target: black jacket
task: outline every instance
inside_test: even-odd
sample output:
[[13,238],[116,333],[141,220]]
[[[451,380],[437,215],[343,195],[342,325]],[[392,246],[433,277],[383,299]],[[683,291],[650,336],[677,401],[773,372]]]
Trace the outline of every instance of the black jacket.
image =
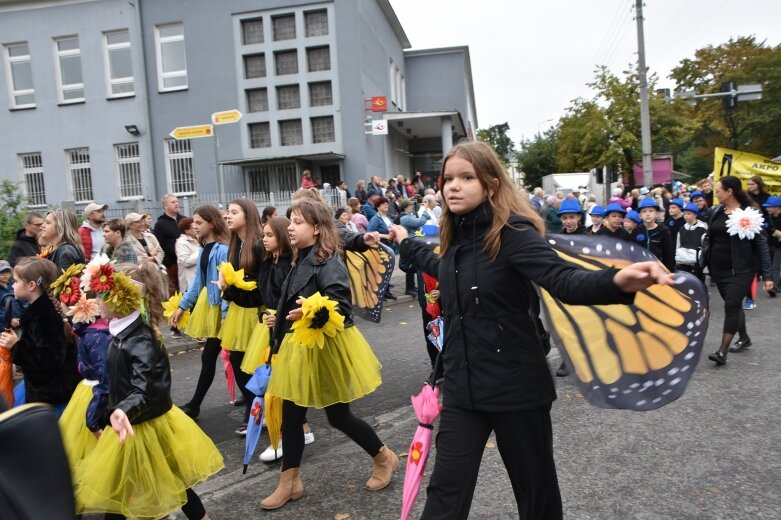
[[660,222],[654,230],[650,230],[643,224],[639,224],[631,233],[632,241],[637,243],[648,250],[672,272],[675,270],[675,239],[668,227]]
[[[753,240],[741,239],[737,234],[730,237],[732,266],[732,274],[750,273],[759,272],[765,280],[772,280],[772,273],[770,254],[767,237],[764,231],[755,234]],[[718,205],[712,210],[708,224],[708,230],[703,238],[702,253],[700,257],[700,267],[704,267],[710,263],[712,223],[716,216],[724,211],[723,205]]]
[[344,324],[345,328],[353,326],[353,319],[351,299],[351,293],[347,269],[340,255],[336,255],[328,259],[320,261],[314,253],[314,249],[307,248],[299,258],[282,286],[272,338],[272,344],[277,352],[285,334],[292,328],[292,322],[285,319],[290,310],[301,306],[295,302],[300,297],[308,297],[319,291],[321,295],[326,296],[338,303],[338,312],[345,317]]
[[27,236],[24,229],[17,231],[16,240],[12,245],[9,251],[9,256],[8,261],[13,268],[21,257],[34,256],[40,253],[40,248],[35,237]]
[[615,231],[611,231],[603,222],[600,228],[596,233],[596,235],[611,237],[617,239],[627,241],[631,241],[631,234],[623,227],[618,227]]
[[421,241],[406,239],[401,243],[401,258],[439,278],[442,309],[446,329],[443,349],[444,389],[444,405],[486,412],[496,412],[531,409],[548,405],[556,396],[551,375],[545,359],[545,353],[532,309],[537,299],[535,282],[564,302],[574,304],[598,304],[631,303],[635,295],[620,292],[613,283],[614,269],[588,272],[565,262],[556,255],[541,235],[522,217],[512,216],[502,232],[500,252],[494,261],[484,250],[483,238],[491,225],[493,216],[485,204],[466,216],[458,217],[453,241],[441,260]]
[[48,258],[57,265],[57,273],[60,274],[74,264],[85,263],[85,258],[81,247],[77,247],[69,243],[63,243],[56,248]]
[[[262,294],[259,287],[253,290],[245,290],[232,286],[228,286],[223,292],[223,299],[227,301],[233,302],[242,307],[246,308],[259,307],[264,304]],[[244,281],[258,280],[263,256],[265,251],[262,243],[259,239],[253,247],[254,267],[250,273],[245,269],[244,276]],[[228,259],[236,270],[240,270],[240,257],[241,247],[236,247],[232,257]]]
[[171,381],[169,360],[164,346],[154,338],[152,331],[143,322],[139,316],[133,323],[113,338],[107,354],[106,368],[109,385],[108,408],[109,415],[115,409],[123,410],[133,425],[163,415],[173,406],[170,394]]
[[27,402],[43,402],[55,405],[67,403],[80,379],[77,369],[76,356],[76,349],[73,343],[67,343],[63,321],[50,300],[44,295],[33,301],[21,316],[22,334],[20,339],[13,348],[13,363],[21,367],[24,373]]
[[175,219],[170,217],[164,213],[158,219],[154,227],[154,234],[161,246],[164,252],[163,264],[166,268],[177,264],[175,248],[176,241],[181,234],[177,223],[185,217],[178,213]]
[[352,251],[363,252],[369,249],[371,246],[366,245],[364,239],[364,234],[354,232],[348,229],[346,225],[340,221],[336,221],[335,224],[343,246],[344,251]]
[[292,252],[279,257],[276,262],[272,257],[267,258],[261,265],[257,283],[259,289],[265,306],[275,310],[280,299],[283,283],[291,269],[292,257]]

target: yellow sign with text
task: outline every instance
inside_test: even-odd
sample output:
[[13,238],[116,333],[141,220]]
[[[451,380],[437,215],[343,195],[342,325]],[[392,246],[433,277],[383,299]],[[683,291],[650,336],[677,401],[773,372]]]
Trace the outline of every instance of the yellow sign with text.
[[717,182],[721,176],[733,175],[740,179],[745,188],[747,180],[754,175],[760,176],[764,182],[769,193],[777,195],[781,194],[781,163],[774,162],[768,158],[755,154],[716,147],[715,151],[714,168],[714,177]]
[[237,122],[241,119],[243,115],[240,111],[235,109],[225,111],[213,113],[211,116],[212,123],[216,125],[223,124],[233,123]]
[[205,125],[200,125],[180,127],[175,128],[169,135],[176,139],[187,139],[203,137],[212,137],[214,133],[212,124],[203,124]]

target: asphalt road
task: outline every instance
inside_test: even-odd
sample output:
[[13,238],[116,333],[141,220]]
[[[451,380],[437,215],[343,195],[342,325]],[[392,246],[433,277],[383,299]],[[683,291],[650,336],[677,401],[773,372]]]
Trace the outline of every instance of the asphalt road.
[[[757,309],[747,312],[748,327],[754,346],[742,353],[730,355],[727,366],[717,367],[705,357],[717,346],[721,333],[723,313],[717,292],[711,287],[711,322],[701,360],[683,398],[663,408],[649,413],[598,409],[585,402],[570,379],[557,379],[558,399],[552,408],[555,453],[566,519],[781,519],[781,423],[779,419],[781,300],[760,296]],[[225,458],[226,469],[197,488],[212,519],[240,519],[244,518],[374,520],[399,518],[404,472],[398,473],[387,490],[372,493],[362,488],[371,471],[371,460],[361,449],[329,426],[322,411],[314,410],[308,415],[317,441],[306,448],[301,470],[305,496],[275,512],[263,512],[257,502],[275,489],[280,465],[253,461],[246,475],[242,475],[243,440],[233,433],[241,418],[241,410],[229,404],[224,378],[220,370],[202,408],[199,424],[212,437]],[[381,324],[358,323],[383,365],[383,385],[373,394],[353,404],[354,412],[376,427],[381,437],[394,451],[405,453],[417,425],[408,397],[419,391],[430,370],[423,343],[419,309],[414,301],[405,300],[387,308]],[[470,518],[517,518],[513,494],[493,437],[486,446]],[[180,405],[189,399],[200,369],[199,350],[172,355],[174,401]],[[411,517],[419,517],[425,497],[425,482]],[[553,370],[560,359],[555,348],[548,360]],[[257,454],[268,444],[264,432]],[[170,518],[185,518],[180,512]]]

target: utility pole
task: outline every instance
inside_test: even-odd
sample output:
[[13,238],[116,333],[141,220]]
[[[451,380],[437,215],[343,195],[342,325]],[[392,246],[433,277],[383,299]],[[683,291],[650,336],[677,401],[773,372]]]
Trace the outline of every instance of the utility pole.
[[642,0],[635,0],[638,43],[638,80],[640,92],[641,128],[642,159],[643,167],[643,181],[645,186],[649,188],[653,185],[652,158],[652,151],[650,129],[650,117],[649,106],[644,43],[643,18],[642,10],[643,4]]

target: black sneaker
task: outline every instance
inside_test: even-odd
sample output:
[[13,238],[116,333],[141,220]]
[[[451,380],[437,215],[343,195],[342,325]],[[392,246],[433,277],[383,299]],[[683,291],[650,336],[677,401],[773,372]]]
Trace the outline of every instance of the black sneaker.
[[719,351],[716,351],[711,354],[707,357],[712,361],[713,361],[718,365],[722,365],[726,364],[726,356]]
[[556,377],[565,377],[569,374],[569,370],[564,362],[561,363],[561,364],[555,372]]
[[196,419],[200,413],[200,408],[188,403],[181,406],[180,409],[188,416],[193,419]]
[[734,352],[732,353],[740,352],[746,349],[752,345],[750,338],[746,338],[745,340],[740,340],[736,341],[733,345],[729,347],[729,352]]

